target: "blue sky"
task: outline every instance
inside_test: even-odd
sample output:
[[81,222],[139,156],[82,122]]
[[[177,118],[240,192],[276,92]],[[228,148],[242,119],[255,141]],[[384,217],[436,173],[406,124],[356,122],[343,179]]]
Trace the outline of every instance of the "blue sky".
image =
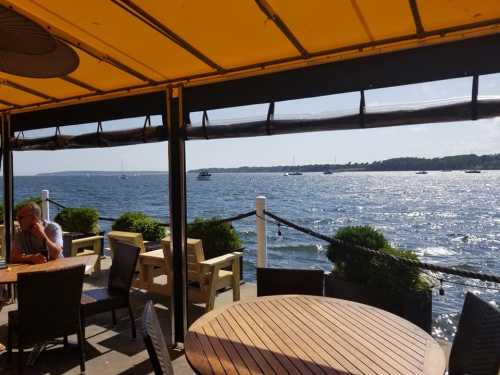
[[[188,169],[217,167],[266,166],[292,164],[293,160],[298,164],[362,162],[368,162],[403,156],[434,157],[471,153],[482,154],[499,153],[500,137],[500,118],[486,120],[394,127],[388,128],[325,132],[239,139],[188,141],[186,151]],[[122,161],[126,170],[167,170],[167,143],[119,147],[110,149],[97,149],[33,152],[15,152],[14,157],[15,175],[30,175],[42,172],[50,172],[66,170],[120,170]],[[470,97],[471,77],[383,89],[366,91],[367,111],[410,104],[440,101],[451,98]],[[319,116],[329,114],[343,114],[357,111],[359,104],[359,92],[276,103],[275,117]],[[246,119],[265,118],[267,110],[267,103],[247,107],[210,111],[209,118],[212,123]],[[480,77],[479,97],[500,96],[500,74]],[[131,119],[104,123],[104,130],[142,126],[144,119]],[[62,133],[93,132],[96,128],[95,123],[75,127],[62,128]],[[26,137],[53,134],[54,128],[46,131],[26,133]],[[200,120],[201,114],[193,113],[191,117],[194,123]],[[153,124],[160,124],[160,118],[153,118]]]

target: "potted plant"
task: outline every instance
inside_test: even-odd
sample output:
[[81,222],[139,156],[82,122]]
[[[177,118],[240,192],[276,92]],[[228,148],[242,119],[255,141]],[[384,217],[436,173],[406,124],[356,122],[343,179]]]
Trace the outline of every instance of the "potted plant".
[[143,239],[146,241],[151,241],[156,242],[161,240],[166,234],[164,226],[156,220],[141,212],[126,212],[119,217],[112,225],[112,230],[142,233]]
[[94,235],[99,233],[100,229],[98,221],[99,219],[99,214],[97,210],[93,208],[82,207],[78,208],[65,208],[58,213],[55,218],[54,221],[61,225],[62,229],[67,232],[79,233],[87,235]]
[[393,248],[381,232],[369,226],[359,226],[357,227],[345,227],[338,230],[334,238],[342,241],[342,244],[331,244],[328,249],[327,256],[334,264],[331,274],[327,276],[325,286],[325,294],[332,297],[343,298],[375,306],[401,316],[430,332],[432,320],[432,303],[431,284],[420,271],[418,267],[404,264],[389,258],[376,257],[356,249],[351,245],[358,245],[373,249],[401,258],[413,260],[419,260],[414,252]]
[[[63,237],[63,254],[66,256],[70,256],[74,255],[72,249],[75,244],[74,240],[78,240],[104,234],[100,231],[99,222],[99,214],[96,209],[87,207],[70,207],[62,209],[55,217],[54,221],[59,224],[64,232]],[[100,253],[102,256],[103,246],[103,237],[100,241]],[[83,249],[77,249],[78,252]]]
[[[196,218],[192,223],[188,224],[187,231],[188,237],[191,238],[201,239],[202,241],[205,258],[210,259],[216,257],[235,251],[241,251],[241,241],[239,235],[231,224],[224,222],[220,222],[217,218],[207,219]],[[240,257],[240,279],[243,280],[243,257]]]

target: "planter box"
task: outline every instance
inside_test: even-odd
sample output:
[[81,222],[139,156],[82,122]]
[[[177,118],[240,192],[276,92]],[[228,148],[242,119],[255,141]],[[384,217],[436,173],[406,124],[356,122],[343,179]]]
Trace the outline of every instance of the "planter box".
[[380,308],[402,317],[430,333],[432,321],[432,295],[431,291],[418,293],[407,293],[400,298],[396,299],[384,290],[363,285],[335,278],[332,274],[328,274],[325,278],[325,296],[350,300]]

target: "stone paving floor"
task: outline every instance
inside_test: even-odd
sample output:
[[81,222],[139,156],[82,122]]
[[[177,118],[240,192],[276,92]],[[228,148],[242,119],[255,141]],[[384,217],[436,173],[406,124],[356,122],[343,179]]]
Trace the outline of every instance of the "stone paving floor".
[[[119,374],[123,375],[148,374],[153,373],[149,358],[143,342],[141,332],[142,328],[141,321],[142,310],[145,303],[151,298],[154,302],[166,339],[170,338],[169,332],[170,322],[168,308],[168,300],[163,297],[151,295],[139,290],[133,290],[131,295],[137,328],[138,335],[136,340],[131,340],[130,325],[127,310],[117,311],[117,325],[113,327],[110,313],[99,314],[88,319],[86,331],[86,374]],[[42,353],[34,366],[25,366],[24,374],[80,374],[79,357],[76,345],[65,349],[61,342],[48,347]],[[181,349],[172,349],[170,353],[176,375],[193,374],[191,369]],[[109,258],[102,261],[103,270],[99,276],[86,277],[84,288],[85,290],[106,286],[110,262]],[[0,343],[6,344],[7,338],[7,312],[16,308],[16,304],[3,306],[0,312]],[[0,375],[16,374],[17,359],[15,350],[11,365],[7,363],[5,351],[0,354]],[[247,283],[241,286],[241,299],[254,297],[256,293],[255,285]],[[232,291],[220,293],[216,300],[216,308],[232,302]],[[203,314],[204,310],[201,305],[190,305],[189,312],[190,322],[194,320]],[[76,344],[76,336],[69,336],[69,342]]]

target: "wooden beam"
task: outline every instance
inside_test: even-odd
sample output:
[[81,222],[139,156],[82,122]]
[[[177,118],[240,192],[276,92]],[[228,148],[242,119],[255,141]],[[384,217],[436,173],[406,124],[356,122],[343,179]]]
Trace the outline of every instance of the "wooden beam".
[[212,68],[219,72],[223,71],[224,69],[214,61],[193,46],[157,19],[129,0],[112,0],[112,2],[132,15],[170,40]]
[[255,0],[256,3],[260,10],[270,19],[271,19],[278,28],[293,45],[299,52],[302,57],[305,58],[309,57],[309,52],[303,46],[298,39],[292,32],[285,23],[266,1],[267,0]]
[[72,84],[80,87],[92,92],[98,93],[102,93],[103,91],[89,84],[75,78],[68,76],[60,77],[60,79],[61,79]]
[[56,98],[26,86],[13,82],[9,80],[1,80],[0,83],[4,85],[27,93],[34,96],[38,96],[39,97],[47,100],[52,101],[56,100]]
[[411,10],[416,30],[417,36],[420,37],[424,36],[425,32],[421,19],[416,0],[409,0]]

